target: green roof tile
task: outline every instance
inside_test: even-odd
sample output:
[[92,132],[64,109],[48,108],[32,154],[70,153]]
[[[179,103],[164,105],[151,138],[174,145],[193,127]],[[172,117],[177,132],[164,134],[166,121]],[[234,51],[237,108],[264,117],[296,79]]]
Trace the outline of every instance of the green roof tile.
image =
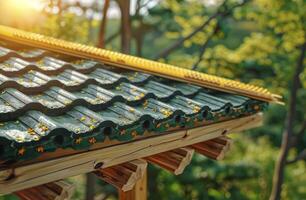
[[59,148],[71,148],[77,150],[89,149],[94,143],[102,143],[107,137],[111,140],[130,141],[147,131],[153,134],[161,134],[173,128],[192,128],[203,122],[217,122],[221,120],[235,118],[255,113],[264,110],[268,104],[260,101],[236,95],[218,92],[190,84],[182,83],[142,73],[117,69],[107,65],[90,60],[79,60],[70,62],[64,57],[38,49],[26,50],[15,50],[2,46],[0,52],[0,161],[15,161],[32,159],[44,152],[52,152]]

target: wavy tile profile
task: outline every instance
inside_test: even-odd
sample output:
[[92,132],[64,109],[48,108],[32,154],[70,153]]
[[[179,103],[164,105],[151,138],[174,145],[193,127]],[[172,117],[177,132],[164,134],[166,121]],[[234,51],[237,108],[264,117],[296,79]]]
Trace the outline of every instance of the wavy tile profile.
[[20,58],[25,60],[28,61],[37,61],[44,57],[44,56],[51,55],[52,55],[51,53],[43,50],[37,49],[22,51],[18,51],[7,48],[4,46],[0,46],[0,61],[3,62],[11,58],[12,57]]
[[267,107],[266,103],[246,97],[214,91],[197,86],[165,79],[142,73],[130,71],[121,71],[111,66],[107,66],[102,63],[88,60],[81,60],[70,62],[62,56],[41,50],[24,49],[13,50],[5,46],[0,46],[0,161],[27,160],[40,155],[44,152],[52,152],[59,148],[86,149],[98,142],[103,142],[107,137],[111,140],[129,141],[147,131],[153,134],[161,134],[172,129],[190,128],[201,125],[206,122],[215,122],[252,114],[259,112]]

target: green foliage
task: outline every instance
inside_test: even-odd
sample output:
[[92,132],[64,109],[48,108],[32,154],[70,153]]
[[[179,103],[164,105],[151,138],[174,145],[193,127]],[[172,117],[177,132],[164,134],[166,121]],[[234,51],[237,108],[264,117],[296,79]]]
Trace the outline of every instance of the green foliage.
[[88,34],[88,25],[89,25],[87,20],[83,18],[81,18],[72,13],[63,13],[60,15],[49,15],[43,23],[36,27],[34,27],[34,31],[38,33],[39,33],[66,40],[71,41],[76,41],[80,43],[85,43],[87,42]]
[[17,197],[13,195],[6,195],[4,196],[0,196],[0,200],[18,200],[18,197]]
[[[286,103],[288,100],[288,94],[294,70],[297,64],[298,57],[300,56],[300,46],[305,42],[306,28],[306,23],[305,2],[302,0],[293,1],[277,0],[266,1],[262,0],[254,0],[241,7],[234,9],[228,17],[224,18],[217,18],[217,21],[212,21],[208,27],[197,35],[207,35],[202,38],[198,36],[186,41],[187,47],[173,53],[168,58],[167,62],[184,67],[190,68],[198,57],[200,46],[207,38],[212,27],[219,25],[218,33],[213,37],[205,51],[202,60],[196,68],[200,71],[234,79],[237,79],[257,85],[267,87],[272,91],[283,95]],[[211,8],[210,12],[202,10],[208,10],[202,6],[198,6],[199,2],[187,1],[178,5],[178,1],[166,1],[164,6],[174,12],[173,21],[179,25],[180,29],[175,32],[171,32],[170,38],[165,32],[165,36],[172,40],[173,35],[179,37],[184,36],[184,33],[189,33],[197,27],[193,22],[202,16],[202,21],[208,18],[207,13],[211,13],[215,8]],[[264,135],[268,134],[271,138],[271,142],[276,145],[279,145],[281,140],[282,125],[286,112],[286,107],[274,106],[268,114],[266,122],[270,126],[265,126],[256,132],[256,136]],[[305,69],[300,78],[302,83],[302,88],[298,94],[298,109],[296,125],[296,131],[300,128],[302,123],[305,120],[306,102],[302,99],[306,99],[306,71]],[[226,4],[229,7],[238,3],[240,1],[231,1]],[[303,148],[306,140],[298,148]]]
[[[191,67],[198,56],[200,46],[207,38],[212,27],[219,25],[219,33],[214,36],[210,42],[197,69],[203,72],[240,80],[267,87],[271,90],[284,96],[284,100],[288,103],[288,94],[290,90],[290,84],[300,51],[300,47],[305,41],[306,30],[305,21],[305,2],[299,1],[272,0],[268,1],[255,0],[242,7],[235,9],[232,16],[219,20],[197,35],[205,34],[204,38],[197,37],[185,42],[185,48],[174,52],[168,57],[168,62],[184,67]],[[197,160],[192,163],[192,168],[187,170],[181,177],[175,178],[163,175],[166,172],[157,172],[150,178],[154,178],[158,173],[156,184],[161,185],[158,192],[154,192],[155,198],[165,199],[170,195],[174,194],[173,199],[268,199],[272,185],[272,178],[275,160],[278,154],[277,149],[280,145],[284,119],[286,114],[286,106],[273,105],[267,113],[264,126],[255,130],[251,131],[252,135],[237,137],[234,151],[231,154],[230,160],[220,163],[210,162],[206,160]],[[195,23],[200,16],[202,21],[208,18],[206,12],[195,9],[200,7],[197,2],[187,1],[183,4],[178,5],[176,1],[167,1],[165,7],[174,12],[173,21],[181,28],[169,34],[165,31],[165,36],[171,40],[182,37],[200,25]],[[287,167],[285,182],[282,193],[283,199],[299,199],[306,194],[305,189],[305,162],[301,161]],[[302,123],[305,119],[306,103],[305,77],[306,69],[300,78],[304,87],[298,93],[296,132],[301,128]],[[305,147],[306,136],[303,137],[296,149],[291,150],[292,158],[296,153]],[[201,168],[206,175],[205,180],[199,174]],[[233,179],[229,182],[227,181],[230,176],[233,171]],[[188,184],[189,178],[193,180],[192,187]],[[250,172],[250,176],[245,176],[245,171]],[[246,163],[248,164],[246,168],[241,167]],[[217,172],[218,176],[214,176],[213,172]],[[188,7],[183,8],[187,3]],[[187,8],[191,13],[187,12]]]

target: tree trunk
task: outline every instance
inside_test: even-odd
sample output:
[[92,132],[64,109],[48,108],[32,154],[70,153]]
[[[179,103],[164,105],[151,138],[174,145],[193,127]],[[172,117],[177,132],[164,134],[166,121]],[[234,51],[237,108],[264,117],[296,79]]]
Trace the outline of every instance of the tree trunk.
[[89,25],[88,29],[87,42],[88,44],[92,43],[93,35],[93,14],[89,17],[88,21],[88,25]]
[[137,0],[136,2],[135,9],[135,13],[134,17],[139,20],[139,24],[135,31],[132,35],[135,40],[136,46],[136,54],[137,56],[141,56],[142,54],[142,46],[144,33],[142,32],[143,20],[142,16],[140,16],[140,10],[142,6],[141,5],[141,0]]
[[277,163],[276,163],[273,180],[273,186],[272,191],[270,196],[270,200],[279,200],[281,196],[281,191],[284,178],[284,172],[287,159],[288,152],[290,148],[291,140],[291,139],[293,135],[293,130],[294,122],[296,114],[297,94],[298,90],[300,86],[300,81],[299,77],[302,72],[304,67],[303,63],[305,56],[306,48],[306,44],[305,42],[301,48],[301,54],[297,62],[297,64],[293,79],[293,83],[292,88],[291,87],[289,110],[288,108],[287,116],[285,122],[285,130],[283,134],[282,143],[279,158]]
[[135,38],[134,37],[136,44],[136,54],[137,56],[141,56],[142,54],[143,37],[143,36],[145,33],[140,30],[142,28],[140,28],[138,29],[137,30],[138,33],[136,33]]
[[61,15],[63,10],[62,5],[63,7],[62,2],[62,0],[58,0],[57,4],[58,10],[58,15]]
[[119,8],[120,6],[121,16],[121,52],[128,54],[130,53],[131,43],[131,29],[130,10],[130,0],[118,0]]
[[97,46],[101,48],[104,48],[105,46],[105,38],[107,19],[107,13],[109,8],[110,2],[110,0],[105,0],[104,6],[103,9],[103,14],[101,22],[99,34],[98,38],[98,42]]

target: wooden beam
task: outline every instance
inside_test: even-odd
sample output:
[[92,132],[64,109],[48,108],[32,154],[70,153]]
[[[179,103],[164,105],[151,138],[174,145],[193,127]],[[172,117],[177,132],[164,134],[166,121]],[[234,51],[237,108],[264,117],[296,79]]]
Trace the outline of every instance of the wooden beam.
[[14,173],[13,169],[6,169],[4,170],[0,170],[0,183],[3,181],[5,181],[10,178],[13,174]]
[[228,152],[232,143],[231,139],[225,136],[224,136],[210,140],[198,143],[191,145],[191,149],[192,148],[198,153],[212,159],[217,160],[222,160],[227,152]]
[[147,157],[145,159],[149,162],[169,171],[174,174],[177,175],[182,174],[185,168],[190,164],[194,151],[193,149],[187,148],[178,148],[180,149],[176,149],[165,152]]
[[141,179],[143,176],[146,170],[147,164],[147,162],[143,160],[134,160],[129,162],[128,162],[110,167],[98,170],[94,172],[99,178],[103,180],[117,188],[125,192],[133,189],[137,181]]
[[141,179],[137,181],[137,182],[135,186],[132,190],[125,192],[121,190],[118,190],[119,198],[119,200],[146,200],[147,198],[147,169],[145,169],[145,171]]
[[133,160],[146,157],[163,152],[187,146],[204,141],[219,137],[227,133],[232,133],[256,127],[262,125],[262,114],[261,113],[241,118],[213,124],[188,130],[184,130],[136,141],[87,152],[51,160],[30,165],[20,166],[13,169],[12,174],[8,174],[6,169],[0,171],[0,175],[7,174],[6,178],[2,177],[2,181],[0,181],[0,194],[5,194],[28,188],[69,177],[94,171],[96,170],[97,166],[104,168],[110,167],[116,165]]
[[17,196],[22,200],[70,200],[74,192],[75,187],[72,185],[66,182],[62,181],[58,181],[56,182],[49,183],[42,185],[23,190],[13,193]]

